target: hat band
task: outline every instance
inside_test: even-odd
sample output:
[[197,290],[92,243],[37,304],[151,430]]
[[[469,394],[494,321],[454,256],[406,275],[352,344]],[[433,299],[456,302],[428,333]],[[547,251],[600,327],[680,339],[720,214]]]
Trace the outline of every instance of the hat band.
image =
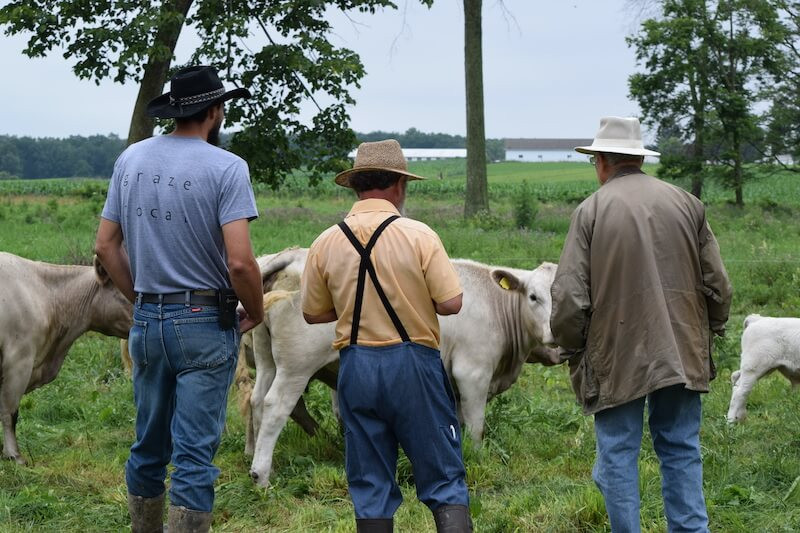
[[644,148],[643,143],[640,139],[612,139],[596,138],[593,142],[592,146],[623,148],[640,149]]
[[170,105],[184,106],[185,105],[191,105],[208,101],[213,100],[222,96],[226,93],[224,87],[212,91],[186,97],[176,98],[171,95],[169,96]]

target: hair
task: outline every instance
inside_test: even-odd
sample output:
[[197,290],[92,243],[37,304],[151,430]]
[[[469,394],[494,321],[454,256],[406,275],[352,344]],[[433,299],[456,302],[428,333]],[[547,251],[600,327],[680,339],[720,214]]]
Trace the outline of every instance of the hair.
[[611,166],[615,166],[624,164],[637,165],[642,166],[645,157],[632,155],[606,152],[601,152],[607,162]]
[[349,180],[350,186],[358,193],[376,189],[384,190],[396,184],[403,175],[391,171],[375,170],[369,170],[354,173],[350,175]]
[[209,114],[212,109],[222,103],[222,100],[215,100],[207,107],[191,115],[184,117],[179,117],[175,118],[176,125],[183,125],[191,123],[201,123],[205,121]]

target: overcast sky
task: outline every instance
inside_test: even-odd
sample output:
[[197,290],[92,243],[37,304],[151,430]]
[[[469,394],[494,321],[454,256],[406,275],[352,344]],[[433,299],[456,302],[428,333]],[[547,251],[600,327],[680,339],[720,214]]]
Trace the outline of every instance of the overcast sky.
[[[635,69],[635,59],[624,38],[636,25],[625,9],[627,0],[505,0],[506,13],[497,0],[484,0],[483,19],[486,137],[593,137],[602,115],[638,115],[638,106],[628,98],[627,78]],[[374,15],[351,14],[357,25],[340,14],[333,14],[334,42],[358,52],[367,70],[360,89],[353,92],[358,103],[351,109],[352,127],[358,131],[404,131],[412,126],[427,132],[465,133],[462,0],[437,0],[430,10],[413,0],[398,0],[401,9],[384,11]],[[26,38],[1,36],[0,64],[5,75],[0,87],[0,134],[61,137],[65,136],[116,133],[125,138],[138,87],[104,81],[99,85],[77,79],[59,52],[43,59],[29,59],[21,54]],[[197,37],[184,30],[177,48],[177,61],[186,61]]]

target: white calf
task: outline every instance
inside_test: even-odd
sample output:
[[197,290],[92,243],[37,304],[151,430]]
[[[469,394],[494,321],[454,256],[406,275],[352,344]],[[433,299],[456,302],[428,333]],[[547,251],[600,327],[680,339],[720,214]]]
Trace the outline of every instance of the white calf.
[[733,387],[729,410],[727,416],[728,422],[736,422],[745,418],[747,397],[758,379],[776,369],[782,374],[795,386],[800,384],[800,318],[781,318],[763,317],[757,314],[746,316],[741,342],[742,350],[740,368],[731,375]]

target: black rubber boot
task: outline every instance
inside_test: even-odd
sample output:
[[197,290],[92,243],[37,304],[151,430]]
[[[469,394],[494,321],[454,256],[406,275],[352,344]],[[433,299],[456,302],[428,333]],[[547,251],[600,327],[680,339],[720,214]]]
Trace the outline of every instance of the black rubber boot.
[[209,533],[212,520],[212,513],[188,509],[187,507],[170,505],[168,513],[168,533]]
[[473,529],[468,507],[463,505],[445,505],[438,508],[433,512],[437,533],[471,533]]
[[128,507],[131,519],[131,529],[132,533],[161,533],[163,530],[164,493],[158,496],[151,498],[146,498],[128,493]]
[[393,533],[393,519],[389,518],[390,519],[356,519],[357,533]]

